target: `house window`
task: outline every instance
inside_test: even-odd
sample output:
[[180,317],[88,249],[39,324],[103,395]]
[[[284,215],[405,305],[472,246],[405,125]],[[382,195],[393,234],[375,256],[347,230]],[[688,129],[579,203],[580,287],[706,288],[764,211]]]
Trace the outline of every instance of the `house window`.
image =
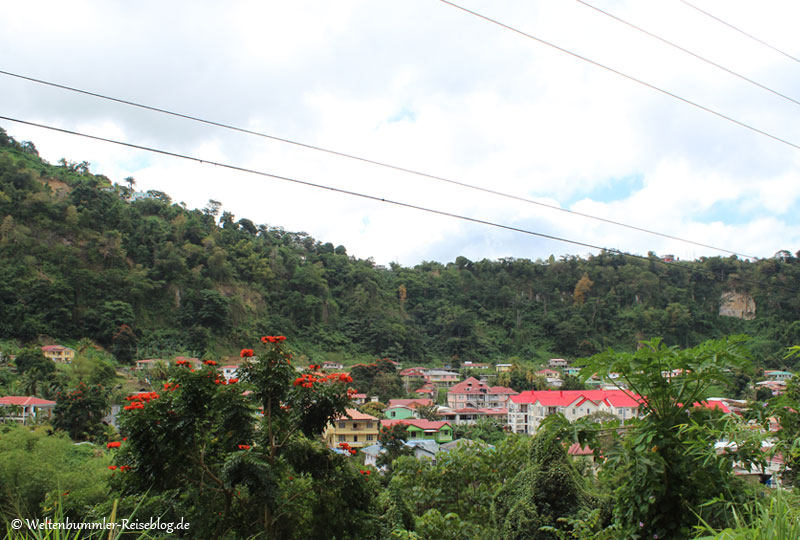
[[367,441],[371,441],[373,440],[373,436],[372,434],[368,434],[367,436],[366,434],[366,439]]
[[337,437],[338,442],[345,442],[345,436],[343,435],[338,435],[338,439]]
[[358,423],[354,423],[353,425],[353,429],[359,429],[359,427]]
[[373,427],[372,424],[372,422],[367,422],[366,424],[366,428],[369,429]]
[[390,417],[394,418],[395,416],[395,411],[391,411],[390,413]]
[[359,436],[355,435],[353,437],[353,442],[358,442],[358,437]]
[[339,423],[339,428],[341,429],[345,429],[347,426],[346,422],[342,421],[340,422]]

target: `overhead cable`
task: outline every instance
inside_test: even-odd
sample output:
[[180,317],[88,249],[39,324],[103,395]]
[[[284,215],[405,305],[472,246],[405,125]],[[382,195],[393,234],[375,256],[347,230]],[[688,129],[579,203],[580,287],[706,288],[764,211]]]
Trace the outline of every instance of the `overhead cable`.
[[438,0],[441,2],[464,12],[552,48],[644,86],[733,123],[796,149],[800,150],[800,145],[767,132],[715,110],[683,97],[628,74],[557,45],[482,14],[446,0]]
[[646,30],[615,15],[591,4],[583,0],[575,0],[579,3],[596,11],[649,36],[704,62],[775,95],[800,106],[800,101],[795,99],[747,77],[700,55]]
[[[570,244],[642,260],[670,267],[677,267],[693,272],[710,275],[719,280],[721,276],[714,271],[701,268],[695,268],[675,262],[669,262],[656,258],[629,253],[613,248],[607,248],[588,243],[481,219],[395,200],[284,176],[189,155],[112,139],[0,115],[0,119],[34,127],[108,143],[199,163],[212,165],[244,173],[256,175],[299,185],[326,190],[350,196],[410,209],[519,233]],[[782,289],[800,295],[800,291],[786,286],[741,278],[735,278],[740,282]]]
[[733,25],[710,13],[696,6],[685,0],[679,0],[684,4],[715,20],[720,23],[769,48],[799,63],[800,63],[800,59],[756,37]]
[[657,236],[746,258],[759,259],[758,257],[668,234],[625,223],[564,208],[523,197],[427,173],[420,171],[343,152],[309,144],[198,117],[81,89],[6,71],[0,70],[0,74],[44,85],[139,108],[237,132],[264,138],[365,163],[446,183],[562,212]]

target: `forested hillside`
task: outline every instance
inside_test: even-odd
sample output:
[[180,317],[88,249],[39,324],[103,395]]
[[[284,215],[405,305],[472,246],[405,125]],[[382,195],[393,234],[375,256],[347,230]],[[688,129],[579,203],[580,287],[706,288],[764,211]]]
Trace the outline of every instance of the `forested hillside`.
[[[60,340],[90,338],[113,351],[119,360],[183,352],[222,354],[233,350],[249,336],[276,333],[288,335],[299,352],[342,358],[386,356],[414,362],[545,358],[549,355],[585,356],[610,347],[631,351],[640,339],[662,335],[666,342],[686,346],[731,333],[749,333],[756,360],[767,366],[781,366],[786,345],[800,343],[800,298],[794,290],[800,282],[800,259],[782,251],[778,257],[754,262],[718,257],[667,265],[653,253],[644,260],[606,252],[589,258],[569,257],[539,261],[513,259],[470,261],[461,257],[450,263],[426,262],[410,268],[393,265],[388,269],[348,255],[345,247],[231,215],[213,200],[202,210],[184,208],[162,192],[137,193],[134,178],[117,183],[89,171],[87,162],[50,164],[39,158],[33,143],[17,141],[0,131],[0,337],[32,343],[45,336]],[[754,320],[718,316],[723,293],[732,292],[753,298],[756,308]]]

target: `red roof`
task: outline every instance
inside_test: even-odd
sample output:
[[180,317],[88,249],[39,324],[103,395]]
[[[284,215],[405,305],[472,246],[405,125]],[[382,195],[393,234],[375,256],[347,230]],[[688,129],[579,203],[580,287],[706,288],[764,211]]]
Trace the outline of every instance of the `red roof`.
[[0,399],[0,405],[19,406],[30,406],[30,405],[42,407],[43,406],[55,406],[56,402],[30,396],[6,396],[1,398]]
[[570,391],[526,391],[510,398],[514,403],[525,404],[531,404],[537,402],[544,406],[559,406],[566,407],[580,400],[588,399],[596,403],[603,401],[614,407],[638,407],[642,401],[641,397],[622,390],[572,390]]
[[432,421],[424,419],[403,419],[401,420],[381,420],[381,425],[385,427],[390,427],[398,423],[402,424],[411,425],[424,430],[433,430],[437,431],[446,425],[450,427],[450,423],[446,421]]
[[578,442],[574,443],[568,448],[567,453],[570,455],[591,455],[594,453],[589,446],[582,447]]
[[720,409],[724,413],[730,413],[731,411],[729,407],[725,403],[721,401],[713,400],[715,401],[708,401],[696,402],[692,405],[695,407],[703,407],[711,409]]
[[474,377],[469,377],[469,378],[451,387],[448,393],[455,394],[489,394],[489,386],[485,383],[480,381]]
[[53,351],[61,351],[66,349],[67,348],[60,345],[48,345],[50,346],[45,346],[41,347],[41,350],[44,351],[48,352]]
[[519,393],[511,388],[499,386],[490,387],[490,394],[502,394],[515,395]]
[[415,398],[411,399],[390,399],[387,407],[403,406],[411,408],[422,406],[429,406],[433,405],[433,400],[426,398]]
[[344,420],[348,419],[357,420],[378,420],[377,418],[367,414],[361,412],[356,409],[352,408],[346,408],[345,415],[335,418],[338,420]]

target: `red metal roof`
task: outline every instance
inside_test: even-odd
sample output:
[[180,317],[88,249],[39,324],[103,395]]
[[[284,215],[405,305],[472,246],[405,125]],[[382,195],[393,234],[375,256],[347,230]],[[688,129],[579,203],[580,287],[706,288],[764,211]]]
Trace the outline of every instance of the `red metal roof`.
[[414,398],[410,399],[390,399],[387,407],[403,406],[413,408],[420,406],[428,406],[433,405],[433,401],[428,398]]
[[615,407],[638,407],[641,403],[641,397],[622,390],[587,390],[553,391],[526,391],[510,398],[514,403],[525,404],[532,404],[538,401],[542,406],[560,406],[565,407],[574,403],[578,400],[588,399],[596,403],[603,401]]
[[390,427],[398,423],[402,424],[411,425],[424,430],[439,430],[446,425],[449,427],[450,423],[446,421],[432,421],[424,419],[404,419],[400,420],[381,420],[381,425],[385,427]]
[[56,402],[39,398],[32,396],[6,396],[1,398],[0,399],[0,405],[27,406],[31,405],[40,407],[45,406],[55,406]]

